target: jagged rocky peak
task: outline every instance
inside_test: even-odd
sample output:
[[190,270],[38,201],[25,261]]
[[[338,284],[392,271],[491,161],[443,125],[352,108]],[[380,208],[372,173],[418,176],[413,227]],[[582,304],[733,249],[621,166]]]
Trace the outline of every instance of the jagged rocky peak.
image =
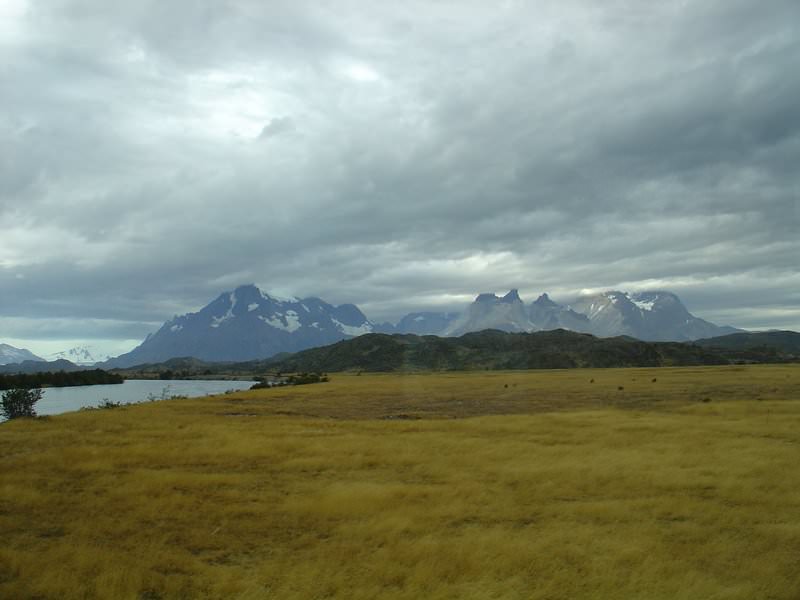
[[442,334],[446,336],[455,336],[474,331],[480,331],[486,329],[496,329],[517,332],[533,331],[537,328],[531,323],[525,306],[521,300],[517,290],[513,289],[501,298],[492,293],[481,293],[459,318],[450,323]]
[[551,299],[547,293],[543,293],[532,303],[541,307],[557,307],[561,305],[559,305]]

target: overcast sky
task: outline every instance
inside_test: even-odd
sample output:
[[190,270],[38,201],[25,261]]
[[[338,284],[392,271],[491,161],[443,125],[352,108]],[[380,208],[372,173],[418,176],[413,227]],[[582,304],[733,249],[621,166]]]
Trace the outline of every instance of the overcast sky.
[[129,349],[171,316],[198,309],[224,291],[252,281],[268,292],[357,303],[372,320],[395,320],[409,310],[459,308],[480,292],[518,289],[526,302],[545,291],[564,302],[587,290],[664,288],[676,292],[693,313],[722,325],[800,329],[800,1],[680,0],[661,2],[576,0],[419,2],[208,0],[197,1],[1,0],[0,19],[0,340],[44,353],[87,342],[115,354]]

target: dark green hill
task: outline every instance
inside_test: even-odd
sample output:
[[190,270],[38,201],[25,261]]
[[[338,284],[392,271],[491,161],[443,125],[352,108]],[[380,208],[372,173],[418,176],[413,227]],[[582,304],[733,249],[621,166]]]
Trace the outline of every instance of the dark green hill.
[[[780,363],[800,361],[800,353],[794,350],[799,334],[792,332],[769,332],[765,334],[736,334],[694,342],[646,342],[630,337],[598,338],[591,335],[562,330],[528,333],[509,333],[496,330],[483,330],[456,338],[405,334],[370,334],[293,354],[282,353],[268,359],[234,363],[214,363],[191,358],[177,358],[161,363],[147,364],[118,371],[128,377],[168,376],[174,378],[250,376],[272,372],[400,371],[458,370],[536,369],[559,368],[680,366],[744,363]],[[773,345],[766,345],[763,339],[772,340]]]
[[689,344],[677,343],[650,343],[624,337],[604,338],[562,330],[532,333],[508,333],[495,330],[486,330],[453,338],[443,338],[431,336],[370,334],[262,363],[268,369],[286,372],[329,372],[353,370],[374,371],[423,370],[474,370],[600,367],[673,366],[726,364],[730,361],[720,352]]
[[716,337],[697,340],[694,344],[705,347],[721,348],[731,350],[747,350],[771,348],[784,353],[800,356],[800,333],[792,331],[768,331],[764,332],[745,332]]

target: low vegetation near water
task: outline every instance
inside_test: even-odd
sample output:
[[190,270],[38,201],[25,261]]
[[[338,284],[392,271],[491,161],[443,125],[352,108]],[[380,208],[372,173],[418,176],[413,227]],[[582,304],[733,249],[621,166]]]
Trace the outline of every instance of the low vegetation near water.
[[97,369],[68,372],[63,371],[53,372],[24,373],[14,374],[0,374],[0,390],[18,389],[30,389],[44,387],[62,387],[107,384],[120,384],[125,381],[121,375]]
[[762,366],[395,375],[335,374],[325,384],[239,392],[219,397],[169,401],[0,424],[0,598],[390,598],[502,598],[795,599],[800,588],[800,522],[800,471],[796,468],[800,438],[800,367]]

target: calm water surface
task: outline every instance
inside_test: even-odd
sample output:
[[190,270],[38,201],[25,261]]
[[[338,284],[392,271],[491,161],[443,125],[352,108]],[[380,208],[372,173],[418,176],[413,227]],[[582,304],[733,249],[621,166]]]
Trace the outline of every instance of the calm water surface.
[[127,380],[122,384],[82,386],[43,389],[43,398],[34,406],[37,415],[51,415],[78,410],[83,407],[95,407],[104,400],[123,403],[144,401],[154,396],[159,399],[177,395],[192,397],[221,394],[229,390],[237,390],[249,389],[255,382],[251,381],[191,380]]

